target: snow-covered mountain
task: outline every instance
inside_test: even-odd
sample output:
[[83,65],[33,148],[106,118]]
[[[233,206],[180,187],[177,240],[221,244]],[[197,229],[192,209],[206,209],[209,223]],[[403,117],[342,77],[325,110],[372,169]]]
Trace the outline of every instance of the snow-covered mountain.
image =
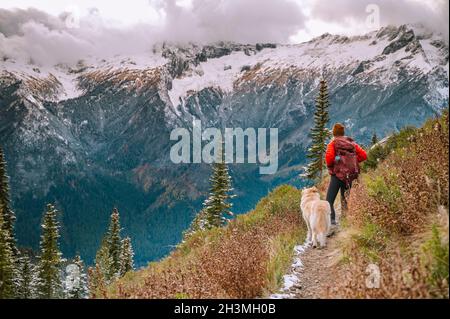
[[137,252],[138,263],[164,255],[177,240],[199,206],[207,188],[208,165],[174,165],[169,161],[170,131],[179,126],[191,128],[193,118],[201,119],[205,126],[228,127],[279,127],[280,169],[276,175],[260,177],[256,165],[234,165],[232,170],[237,196],[234,209],[241,211],[249,208],[272,187],[282,182],[302,183],[297,176],[304,163],[315,97],[320,79],[325,78],[329,82],[331,105],[331,120],[345,122],[352,135],[366,143],[373,133],[383,136],[406,125],[416,125],[448,106],[448,89],[449,69],[448,45],[440,36],[428,32],[422,27],[406,26],[386,27],[363,36],[349,37],[326,34],[308,42],[296,45],[218,43],[210,45],[157,45],[149,52],[134,56],[116,56],[110,59],[86,58],[76,64],[45,67],[4,58],[0,66],[0,143],[5,149],[9,164],[14,204],[18,216],[17,229],[21,244],[35,246],[38,242],[37,227],[45,202],[54,201],[62,209],[63,233],[63,249],[67,255],[80,251],[88,260],[92,257],[104,231],[110,211],[115,204],[121,211],[124,226],[131,236]]

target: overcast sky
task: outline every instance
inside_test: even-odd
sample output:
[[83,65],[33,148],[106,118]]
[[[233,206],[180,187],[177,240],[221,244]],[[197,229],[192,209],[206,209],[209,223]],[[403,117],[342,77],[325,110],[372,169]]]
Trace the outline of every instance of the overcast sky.
[[100,55],[141,52],[148,49],[153,43],[164,41],[183,42],[210,42],[226,40],[248,43],[264,42],[295,43],[306,41],[325,32],[348,35],[361,34],[388,24],[421,23],[435,31],[441,32],[448,38],[449,17],[448,12],[448,0],[165,0],[133,0],[121,1],[99,0],[0,0],[0,55],[27,59],[31,56],[36,63],[43,64],[47,63],[70,62],[86,54]]

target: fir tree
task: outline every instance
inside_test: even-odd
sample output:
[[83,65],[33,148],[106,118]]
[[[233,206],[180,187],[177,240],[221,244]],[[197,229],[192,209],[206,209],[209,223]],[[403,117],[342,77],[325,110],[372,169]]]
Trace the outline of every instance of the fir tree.
[[69,269],[70,271],[66,278],[65,296],[69,299],[84,299],[88,297],[87,277],[84,268],[84,264],[79,255],[74,258],[73,263]]
[[121,264],[120,275],[121,277],[125,275],[128,272],[134,269],[134,262],[133,260],[134,256],[134,252],[132,247],[131,240],[128,236],[122,240],[121,253],[121,258],[120,256]]
[[107,236],[107,243],[109,252],[110,264],[108,275],[108,279],[112,279],[116,278],[120,276],[121,264],[121,259],[120,261],[121,254],[121,250],[122,246],[120,233],[121,231],[119,217],[119,213],[117,209],[118,208],[114,208],[111,215],[109,228]]
[[95,260],[95,264],[104,279],[107,280],[109,276],[111,267],[111,259],[109,253],[109,248],[108,241],[107,237],[104,237],[98,250],[96,254]]
[[15,297],[15,270],[14,272],[15,264],[13,254],[10,245],[9,237],[10,235],[8,230],[4,226],[4,211],[3,206],[0,206],[0,299],[13,298]]
[[31,263],[30,259],[27,255],[23,255],[20,259],[20,265],[19,269],[20,269],[19,283],[17,293],[18,298],[23,299],[30,299],[34,297],[34,267]]
[[329,120],[329,112],[328,114],[329,103],[328,90],[326,81],[322,80],[320,83],[319,93],[316,99],[316,107],[314,115],[314,125],[310,132],[310,136],[312,140],[312,145],[308,151],[307,158],[311,160],[307,167],[304,175],[309,179],[316,179],[318,176],[321,181],[324,167],[324,155],[326,151],[327,142],[330,137],[330,132],[327,128]]
[[16,218],[14,213],[11,208],[10,198],[9,183],[9,178],[7,174],[7,167],[2,148],[0,148],[0,204],[3,208],[3,229],[9,232],[8,243],[13,254],[15,265],[17,264],[19,255],[15,239],[14,225]]
[[197,232],[206,229],[207,224],[206,211],[205,209],[202,209],[195,217],[193,221],[191,222],[190,226],[183,234],[183,240],[186,240],[191,236]]
[[106,295],[106,286],[107,285],[105,276],[103,272],[100,268],[98,264],[97,264],[93,267],[89,267],[88,270],[88,284],[89,298],[95,299]]
[[375,132],[374,132],[371,140],[371,144],[372,146],[378,143],[378,141],[379,141],[377,136]]
[[224,158],[223,146],[219,151],[220,157],[213,165],[213,169],[210,181],[210,188],[209,197],[203,202],[205,218],[198,222],[203,223],[205,228],[210,228],[223,226],[233,215],[231,211],[232,205],[229,200],[233,197],[230,193],[232,192],[231,183],[231,179],[228,172],[228,168]]
[[57,211],[52,204],[48,204],[46,212],[43,219],[41,240],[40,245],[40,254],[37,269],[37,276],[36,289],[37,297],[47,299],[62,298],[62,286],[61,269],[60,269],[62,261],[58,243],[59,233],[59,224],[57,220]]

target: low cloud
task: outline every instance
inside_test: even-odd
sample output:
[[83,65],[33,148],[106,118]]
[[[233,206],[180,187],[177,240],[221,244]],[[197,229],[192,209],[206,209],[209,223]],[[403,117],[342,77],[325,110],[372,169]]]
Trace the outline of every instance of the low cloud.
[[380,16],[380,23],[382,26],[391,24],[395,25],[420,23],[434,31],[438,31],[446,37],[448,43],[449,15],[449,0],[394,0],[340,0],[326,1],[314,0],[311,13],[316,19],[320,19],[341,24],[364,23],[368,15],[366,9],[368,5],[378,5]]
[[114,27],[112,23],[105,23],[97,9],[92,9],[89,14],[76,21],[72,21],[68,12],[56,17],[35,9],[18,9],[10,10],[0,9],[0,53],[3,57],[20,59],[42,65],[50,65],[58,63],[72,63],[88,55],[106,57],[117,54],[128,54],[142,52],[151,48],[152,44],[164,41],[173,42],[197,42],[201,43],[221,41],[233,41],[245,43],[268,42],[287,42],[290,36],[303,26],[304,16],[298,5],[288,0],[217,0],[211,1],[193,0],[189,8],[178,6],[175,0],[154,3],[165,16],[161,25],[141,24]]
[[0,9],[0,58],[13,58],[31,62],[41,65],[52,65],[58,63],[72,63],[89,55],[105,58],[118,54],[132,54],[151,49],[152,45],[163,41],[209,43],[219,41],[232,41],[244,43],[269,42],[285,43],[300,30],[304,30],[309,18],[346,26],[354,22],[363,23],[367,16],[365,9],[368,4],[379,4],[382,25],[421,22],[434,29],[443,32],[448,38],[448,0],[434,0],[435,9],[426,4],[426,0],[335,0],[331,1],[311,0],[190,0],[187,5],[179,6],[180,0],[148,0],[161,19],[157,23],[142,23],[131,25],[116,24],[104,20],[98,9],[93,8],[78,21],[71,21],[69,13],[62,13],[58,17],[36,9],[18,9],[10,10]]

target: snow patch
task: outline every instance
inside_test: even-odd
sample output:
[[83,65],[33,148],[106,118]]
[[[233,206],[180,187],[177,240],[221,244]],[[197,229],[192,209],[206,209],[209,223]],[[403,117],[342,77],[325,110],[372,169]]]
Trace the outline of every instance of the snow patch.
[[301,255],[310,247],[309,243],[305,243],[294,247],[294,252],[295,254],[293,262],[291,266],[291,273],[283,276],[283,285],[279,293],[276,293],[269,296],[270,299],[289,299],[295,296],[291,291],[299,282],[300,277],[299,270],[303,268],[303,264],[301,260]]

